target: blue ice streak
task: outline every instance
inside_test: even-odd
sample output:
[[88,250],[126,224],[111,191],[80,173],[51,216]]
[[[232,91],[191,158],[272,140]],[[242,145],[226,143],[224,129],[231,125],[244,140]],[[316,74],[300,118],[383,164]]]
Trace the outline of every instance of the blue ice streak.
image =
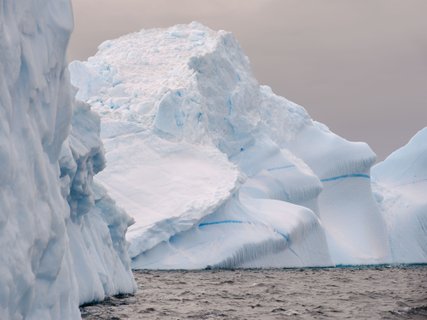
[[200,223],[199,226],[200,227],[208,226],[212,225],[227,224],[237,224],[250,223],[250,222],[238,220],[223,220],[219,221],[209,222]]
[[284,165],[286,166],[281,166],[269,168],[268,167],[267,171],[272,171],[284,169],[287,169],[295,167],[295,165]]
[[321,179],[321,182],[327,182],[332,181],[349,178],[363,178],[370,179],[370,176],[366,174],[346,174],[348,175],[343,175],[334,177]]

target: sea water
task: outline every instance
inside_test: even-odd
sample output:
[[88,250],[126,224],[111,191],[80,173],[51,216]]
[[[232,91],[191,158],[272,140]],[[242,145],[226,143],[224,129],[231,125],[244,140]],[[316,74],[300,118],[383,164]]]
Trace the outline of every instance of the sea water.
[[98,304],[86,305],[81,308],[83,319],[289,319],[427,319],[427,266],[383,266],[306,269],[213,270],[195,271],[134,271],[139,291],[134,295],[116,296]]

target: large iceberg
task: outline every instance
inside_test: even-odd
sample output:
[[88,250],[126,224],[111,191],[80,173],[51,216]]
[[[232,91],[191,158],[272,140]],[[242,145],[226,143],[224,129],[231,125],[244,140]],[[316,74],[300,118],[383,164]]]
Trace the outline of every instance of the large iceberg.
[[65,57],[69,36],[73,26],[71,5],[68,0],[47,0],[41,1],[25,0],[0,0],[0,253],[0,319],[80,319],[79,304],[102,299],[107,295],[135,290],[124,234],[132,220],[121,210],[116,207],[103,188],[93,183],[93,175],[104,168],[105,159],[99,133],[100,128],[99,117],[84,103],[74,103],[74,92],[70,85]]
[[350,142],[334,134],[323,124],[313,121],[302,107],[274,94],[269,87],[259,85],[252,74],[249,61],[232,35],[223,31],[216,32],[197,23],[164,29],[143,30],[100,44],[98,53],[84,62],[75,61],[70,64],[71,80],[78,89],[77,98],[90,104],[101,117],[101,135],[106,148],[107,168],[95,178],[135,220],[127,235],[131,244],[129,250],[134,268],[149,268],[260,267],[323,266],[343,264],[366,264],[390,262],[392,257],[384,217],[376,202],[371,189],[370,169],[375,161],[375,155],[366,143]]
[[377,200],[385,218],[390,238],[390,244],[393,261],[399,263],[427,263],[427,127],[420,131],[403,147],[395,151],[387,158],[372,168],[373,184]]

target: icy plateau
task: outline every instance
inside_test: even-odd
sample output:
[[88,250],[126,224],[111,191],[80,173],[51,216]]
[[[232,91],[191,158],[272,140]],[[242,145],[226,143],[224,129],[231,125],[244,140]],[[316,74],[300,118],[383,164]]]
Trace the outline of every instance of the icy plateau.
[[106,150],[107,168],[94,177],[135,221],[127,234],[133,268],[164,269],[193,269],[211,267],[280,267],[427,262],[427,153],[425,128],[411,142],[374,168],[375,183],[371,177],[371,167],[377,158],[367,144],[348,141],[334,134],[323,124],[313,121],[302,107],[274,94],[269,87],[259,85],[252,74],[249,61],[232,35],[223,31],[215,32],[195,22],[166,29],[144,30],[101,44],[98,53],[84,62],[75,61],[70,64],[71,81],[78,89],[77,98],[89,104],[101,117],[101,134]]

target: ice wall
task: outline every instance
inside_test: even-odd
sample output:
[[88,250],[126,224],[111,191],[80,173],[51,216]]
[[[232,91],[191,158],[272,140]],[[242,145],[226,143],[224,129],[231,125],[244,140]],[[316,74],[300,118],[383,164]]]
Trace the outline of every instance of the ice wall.
[[67,199],[70,209],[70,219],[66,220],[67,231],[70,241],[69,246],[73,260],[72,267],[75,273],[79,295],[79,304],[102,300],[107,296],[120,293],[130,293],[136,289],[130,267],[130,260],[127,252],[128,246],[125,240],[125,233],[133,221],[124,211],[118,208],[102,187],[93,182],[93,176],[105,168],[105,160],[103,147],[100,137],[100,121],[98,116],[90,110],[90,106],[78,101],[74,106],[70,135],[63,145],[59,159],[61,191],[63,197]]
[[390,239],[390,244],[393,261],[399,263],[427,263],[427,140],[427,127],[417,133],[407,144],[394,152],[382,162],[374,166],[372,172],[374,180],[373,185],[377,199],[385,219]]
[[2,319],[80,319],[79,303],[102,299],[107,294],[133,291],[134,287],[124,240],[124,233],[130,221],[114,204],[102,190],[98,191],[92,183],[92,175],[103,168],[102,146],[99,137],[99,120],[83,105],[74,106],[73,92],[70,87],[65,58],[67,43],[73,26],[71,5],[68,0],[24,1],[0,0],[0,248],[0,314]]
[[274,94],[269,87],[259,85],[252,74],[249,61],[232,35],[223,31],[215,32],[197,23],[164,29],[144,30],[101,44],[98,53],[84,62],[70,63],[72,81],[79,89],[77,97],[89,103],[101,116],[101,134],[106,147],[106,155],[109,167],[98,176],[98,180],[137,222],[129,231],[130,251],[134,268],[202,268],[207,266],[248,267],[271,267],[378,263],[388,261],[390,257],[386,230],[382,216],[372,196],[370,181],[370,168],[376,157],[366,144],[350,142],[334,134],[325,126],[313,121],[302,107]]

